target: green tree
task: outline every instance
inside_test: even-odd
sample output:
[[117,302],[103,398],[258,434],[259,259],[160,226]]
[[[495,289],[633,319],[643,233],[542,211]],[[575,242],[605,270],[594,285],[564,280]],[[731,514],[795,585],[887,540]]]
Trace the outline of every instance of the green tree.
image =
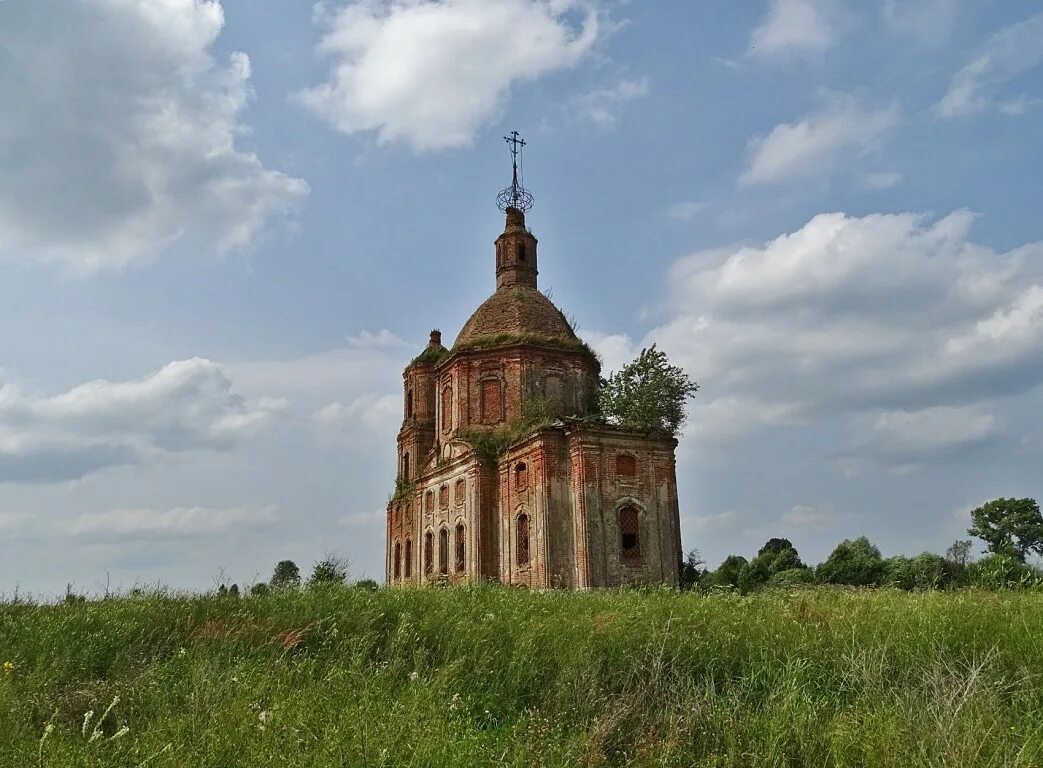
[[705,580],[706,586],[711,587],[738,587],[739,575],[742,569],[748,562],[745,557],[738,555],[729,555],[721,564],[716,571],[707,574]]
[[681,561],[679,572],[680,589],[691,589],[697,585],[705,572],[701,567],[705,562],[701,557],[697,549],[692,549],[688,553],[684,560]]
[[769,553],[778,554],[786,550],[796,550],[793,545],[787,538],[770,538],[758,551],[758,556]]
[[837,546],[824,563],[819,565],[817,573],[818,580],[824,583],[862,586],[879,585],[883,576],[883,560],[879,549],[868,540],[864,535],[853,540],[844,540]]
[[249,592],[251,596],[263,596],[269,594],[271,591],[271,586],[264,582],[259,582],[252,585]]
[[742,594],[746,594],[760,588],[767,583],[771,575],[767,559],[759,556],[746,564],[740,569],[737,580],[737,587]]
[[270,580],[271,587],[278,589],[291,588],[299,586],[301,579],[298,566],[291,560],[283,560],[276,565]]
[[960,568],[966,568],[970,563],[970,555],[973,543],[969,540],[956,540],[947,548],[945,558],[950,563]]
[[985,541],[991,553],[1009,555],[1023,562],[1029,553],[1043,554],[1043,518],[1036,500],[1029,498],[998,498],[980,506],[971,512],[972,524],[967,533]]
[[677,434],[686,419],[686,402],[698,391],[698,386],[682,368],[670,364],[666,355],[653,346],[643,349],[637,359],[627,364],[618,372],[612,374],[599,390],[598,405],[601,414],[628,428],[648,432],[664,432],[671,435]]
[[308,587],[317,587],[339,585],[344,584],[350,571],[350,564],[348,560],[331,552],[315,564],[308,582]]

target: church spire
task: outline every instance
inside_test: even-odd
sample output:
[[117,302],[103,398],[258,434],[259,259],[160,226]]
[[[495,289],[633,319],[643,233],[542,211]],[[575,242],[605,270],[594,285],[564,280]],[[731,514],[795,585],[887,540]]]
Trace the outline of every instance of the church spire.
[[497,198],[498,207],[506,214],[505,230],[496,241],[496,273],[497,289],[516,286],[537,288],[537,240],[525,226],[525,212],[533,207],[533,197],[523,186],[520,170],[522,150],[526,144],[517,131],[512,131],[505,139],[509,146],[512,158],[512,185],[500,192]]
[[[511,150],[513,175],[511,186],[501,191],[497,198],[497,204],[501,211],[507,212],[513,208],[523,214],[532,208],[534,201],[532,195],[523,187],[523,149],[526,145],[525,139],[520,138],[519,132],[515,130],[504,138]],[[519,171],[520,165],[522,169],[521,175]]]

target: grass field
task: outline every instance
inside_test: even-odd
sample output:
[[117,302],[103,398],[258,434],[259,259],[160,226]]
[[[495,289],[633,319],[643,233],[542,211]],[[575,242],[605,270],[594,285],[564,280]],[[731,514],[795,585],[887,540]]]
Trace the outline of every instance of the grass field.
[[141,597],[56,606],[0,605],[0,766],[558,766],[1043,766],[1043,592],[914,593],[817,589],[746,596],[670,592],[536,593],[492,588],[404,591],[333,588],[239,599],[211,597]]

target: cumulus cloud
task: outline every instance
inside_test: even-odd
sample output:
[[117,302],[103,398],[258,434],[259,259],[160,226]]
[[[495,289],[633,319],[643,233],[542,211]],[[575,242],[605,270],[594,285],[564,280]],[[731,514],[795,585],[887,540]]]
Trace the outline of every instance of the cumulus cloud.
[[379,143],[403,142],[419,152],[470,145],[476,130],[496,119],[513,85],[574,66],[590,53],[604,30],[593,2],[574,0],[357,0],[335,9],[319,4],[316,18],[326,30],[318,50],[333,61],[327,80],[298,94],[300,101],[342,133],[375,132]]
[[59,263],[83,273],[146,262],[171,251],[220,254],[252,244],[272,218],[291,212],[309,192],[305,182],[265,168],[258,156],[237,147],[237,138],[248,130],[239,117],[251,97],[249,58],[236,52],[222,65],[209,54],[223,27],[223,11],[217,0],[85,0],[76,3],[0,2],[0,156],[0,256]]
[[152,457],[203,449],[226,449],[260,429],[285,408],[285,401],[269,398],[247,400],[233,391],[230,379],[220,366],[209,360],[197,358],[170,363],[157,372],[142,379],[127,382],[91,381],[54,397],[31,396],[10,385],[0,389],[0,482],[51,482],[75,480],[108,467],[141,463]]
[[[669,278],[673,293],[669,319],[649,335],[704,385],[693,407],[688,431],[700,440],[738,437],[773,426],[802,424],[829,418],[854,419],[854,451],[905,462],[991,440],[998,428],[983,403],[1031,390],[1043,383],[1043,243],[1032,243],[1002,254],[971,241],[972,213],[959,211],[937,220],[910,213],[852,217],[839,213],[817,215],[802,228],[765,244],[697,253],[676,263]],[[935,432],[929,439],[915,434],[926,429]]]
[[218,535],[236,529],[263,527],[274,523],[277,518],[277,508],[273,505],[261,508],[239,507],[228,508],[180,507],[166,510],[148,509],[120,509],[83,514],[74,519],[69,529],[70,534],[79,535],[142,538],[185,537]]
[[995,416],[980,405],[963,406],[935,406],[913,411],[907,410],[885,411],[856,418],[851,426],[854,433],[852,452],[841,457],[838,462],[847,474],[855,474],[868,468],[881,467],[900,473],[915,470],[928,460],[948,459],[986,447],[1002,439],[1002,432]]
[[835,46],[841,37],[845,23],[841,7],[832,0],[772,0],[764,18],[751,34],[748,53],[753,56],[764,57],[821,53]]
[[830,173],[841,157],[853,154],[864,154],[876,148],[898,123],[899,115],[897,106],[876,109],[866,107],[849,98],[839,98],[832,101],[817,113],[811,114],[795,122],[779,124],[766,136],[751,140],[748,147],[751,157],[751,164],[739,181],[744,185],[779,183],[797,178]]
[[987,38],[972,60],[955,74],[946,93],[934,108],[941,117],[950,118],[984,113],[995,107],[1009,114],[1021,114],[1034,99],[1023,94],[996,103],[997,92],[1005,83],[1043,63],[1043,12],[1022,21],[1000,29]]

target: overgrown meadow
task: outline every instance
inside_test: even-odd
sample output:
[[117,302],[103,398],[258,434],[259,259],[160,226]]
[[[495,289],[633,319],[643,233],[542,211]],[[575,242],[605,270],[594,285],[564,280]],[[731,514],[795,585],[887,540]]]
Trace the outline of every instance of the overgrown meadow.
[[906,592],[818,587],[750,594],[655,591],[530,593],[502,588],[400,590],[329,587],[243,597],[149,595],[60,605],[0,605],[0,765],[7,766],[919,766],[1043,766],[1043,593],[1004,591]]

